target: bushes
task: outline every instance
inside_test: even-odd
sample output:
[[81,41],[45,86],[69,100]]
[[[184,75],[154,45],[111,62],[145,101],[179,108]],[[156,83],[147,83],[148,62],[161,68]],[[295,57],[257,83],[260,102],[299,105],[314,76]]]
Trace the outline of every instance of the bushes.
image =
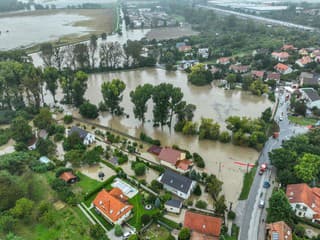
[[41,162],[37,160],[33,160],[35,161],[30,162],[29,166],[31,170],[32,169],[35,172],[39,173],[43,173],[54,169],[55,165],[51,163],[45,164],[47,163],[41,163]]
[[152,180],[151,185],[151,189],[158,193],[163,189],[163,184],[159,182],[156,180]]
[[144,225],[148,224],[151,220],[151,219],[150,215],[146,214],[145,214],[141,216],[141,221],[143,225]]
[[202,192],[199,184],[197,184],[195,190],[194,189],[193,194],[197,196],[201,196]]
[[160,140],[153,139],[145,134],[146,133],[141,132],[143,133],[140,133],[140,140],[141,140],[145,142],[150,143],[150,144],[160,146],[161,144]]
[[89,103],[91,102],[86,101],[86,102],[82,104],[79,108],[79,111],[82,116],[86,118],[93,119],[97,118],[99,114],[98,113],[98,109],[96,105]]
[[0,146],[1,146],[7,143],[11,137],[10,129],[0,129]]
[[51,184],[52,189],[53,189],[57,192],[60,199],[65,202],[71,204],[75,204],[76,202],[76,197],[74,193],[70,190],[68,184],[62,180],[58,178],[55,178]]
[[0,124],[10,124],[12,120],[16,117],[16,111],[8,110],[4,110],[0,111]]
[[73,121],[73,116],[71,115],[65,115],[63,121],[64,119],[64,123],[67,124],[71,124]]
[[205,163],[202,157],[197,153],[193,153],[193,159],[197,166],[197,167],[202,168],[206,167],[205,166]]
[[229,211],[227,217],[229,218],[227,219],[234,220],[236,217],[236,213],[232,211]]
[[146,165],[142,162],[136,162],[133,167],[133,169],[135,173],[136,176],[141,176],[145,175],[146,169]]
[[231,141],[231,137],[228,131],[225,131],[221,132],[221,133],[219,137],[220,142],[225,143],[227,143]]
[[202,200],[198,200],[195,205],[196,207],[202,209],[206,209],[207,207],[207,203],[206,202]]
[[114,228],[114,231],[115,235],[119,237],[123,235],[123,231],[121,226],[118,224],[116,224]]
[[115,155],[118,159],[118,164],[120,165],[126,163],[128,160],[128,155],[125,154],[121,151],[117,149],[115,149],[114,153],[114,157]]
[[84,196],[84,200],[87,200],[92,196],[98,192],[103,188],[108,185],[111,184],[116,177],[117,176],[112,176],[105,181],[98,185]]

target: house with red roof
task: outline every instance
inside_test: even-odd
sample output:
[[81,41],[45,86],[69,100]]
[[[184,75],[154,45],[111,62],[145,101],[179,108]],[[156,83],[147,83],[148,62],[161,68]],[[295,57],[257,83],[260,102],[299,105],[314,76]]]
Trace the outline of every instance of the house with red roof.
[[300,49],[298,53],[299,53],[299,55],[305,56],[309,54],[308,50],[304,48],[303,48],[301,49]]
[[188,45],[184,46],[180,46],[178,49],[179,52],[188,52],[192,50],[192,47]]
[[219,58],[216,62],[217,64],[226,65],[231,63],[231,58],[229,57],[221,57],[223,58]]
[[280,81],[280,75],[281,77],[280,73],[272,72],[268,72],[267,74],[266,81],[273,80],[275,80],[278,84]]
[[278,63],[274,68],[278,73],[286,75],[284,74],[288,74],[292,72],[293,71],[292,68],[291,68],[287,65],[280,63]]
[[251,74],[253,78],[257,79],[261,79],[261,81],[264,77],[265,72],[263,71],[255,71],[257,70],[253,71],[252,70]]
[[272,223],[266,225],[266,230],[267,240],[275,240],[273,239],[282,240],[292,240],[292,231],[290,227],[283,221],[281,221]]
[[223,223],[222,219],[220,218],[215,217],[187,211],[185,214],[184,221],[184,227],[189,228],[191,231],[191,236],[190,240],[207,239],[218,240],[221,232],[222,223]]
[[283,45],[283,47],[281,49],[281,50],[286,51],[293,51],[297,49],[291,44],[287,44]]
[[272,55],[273,58],[280,62],[283,62],[288,61],[288,60],[290,56],[287,52],[273,52]]
[[191,160],[186,159],[186,154],[183,152],[169,147],[165,147],[163,148],[162,148],[158,157],[160,161],[160,164],[170,168],[177,171],[182,172],[184,173],[189,171],[191,168],[193,164]]
[[70,171],[66,171],[68,172],[64,172],[60,174],[59,178],[64,181],[68,183],[73,183],[77,181],[77,176],[76,176]]
[[310,219],[313,221],[320,221],[320,188],[313,188],[309,187],[306,183],[302,183],[300,184],[291,184],[287,186],[286,195],[289,201],[291,206],[295,213],[297,217],[302,217]]
[[310,63],[314,61],[308,56],[304,56],[300,59],[296,60],[296,61],[295,63],[301,67],[306,67],[304,66]]
[[109,192],[104,189],[99,192],[96,197],[93,201],[93,205],[96,211],[100,214],[109,222],[113,224],[121,224],[130,216],[133,206],[128,204],[126,201],[128,199],[119,188],[114,188]]
[[245,73],[249,71],[249,66],[247,65],[234,64],[230,66],[229,69],[229,70],[234,72],[237,73]]

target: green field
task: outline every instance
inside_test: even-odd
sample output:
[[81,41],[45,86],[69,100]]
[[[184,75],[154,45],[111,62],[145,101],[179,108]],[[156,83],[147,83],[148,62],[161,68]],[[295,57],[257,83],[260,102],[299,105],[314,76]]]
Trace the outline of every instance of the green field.
[[239,200],[246,200],[248,197],[251,187],[252,184],[254,179],[257,168],[258,167],[254,167],[247,173],[245,173],[244,178],[242,190],[239,197]]

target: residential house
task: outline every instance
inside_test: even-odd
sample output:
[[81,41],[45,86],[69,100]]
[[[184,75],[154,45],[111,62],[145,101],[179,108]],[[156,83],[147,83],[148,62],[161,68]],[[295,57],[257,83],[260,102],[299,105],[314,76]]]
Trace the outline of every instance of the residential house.
[[86,131],[85,130],[75,126],[74,126],[69,130],[68,135],[69,136],[74,133],[77,133],[82,140],[84,145],[88,145],[94,142],[95,140],[95,136],[92,134]]
[[39,159],[40,162],[44,164],[48,164],[52,162],[51,161],[48,157],[44,156],[41,156]]
[[117,188],[118,189],[113,189],[109,192],[104,189],[99,192],[93,202],[93,206],[94,206],[96,211],[100,214],[109,222],[113,224],[121,224],[130,216],[133,206],[128,204],[127,201],[128,198],[123,194],[121,190]]
[[286,44],[282,46],[284,47],[281,48],[281,50],[286,51],[293,51],[297,49],[292,45],[290,44]]
[[263,71],[252,71],[251,74],[253,78],[257,79],[261,79],[261,81],[264,77],[265,72]]
[[300,49],[298,53],[300,54],[298,55],[306,56],[310,53],[306,50],[308,49],[303,48],[301,49]]
[[146,151],[150,153],[158,156],[160,153],[162,149],[162,147],[154,145],[152,146]]
[[295,63],[301,67],[304,67],[308,64],[314,61],[308,56],[304,56],[300,59],[296,60],[296,61]]
[[77,176],[75,176],[71,171],[67,171],[62,173],[61,173],[59,177],[59,178],[67,183],[75,183],[77,180],[78,179]]
[[27,144],[28,150],[35,150],[36,148],[37,140],[36,136],[34,136],[29,140],[28,140]]
[[186,70],[186,69],[190,68],[195,65],[199,63],[199,61],[197,60],[184,60],[182,61],[181,61],[180,65],[182,69]]
[[190,240],[207,239],[218,240],[220,236],[222,224],[223,222],[221,218],[210,216],[192,212],[191,211],[187,211],[184,218],[184,227],[189,228],[191,231],[191,235]]
[[299,184],[290,184],[287,186],[286,195],[287,196],[291,206],[295,213],[298,217],[304,217],[313,221],[320,221],[320,188],[313,188],[309,187],[306,183],[301,183]]
[[158,181],[163,184],[164,189],[171,192],[179,197],[183,199],[188,199],[192,193],[196,185],[196,182],[171,170],[167,169],[166,169],[164,173],[159,177]]
[[191,161],[186,159],[186,154],[183,152],[169,147],[166,147],[162,148],[160,153],[158,157],[160,161],[160,164],[180,172],[186,173],[185,172],[189,171],[192,166],[193,165]]
[[212,74],[214,74],[221,71],[221,70],[222,69],[218,68],[212,66],[210,70]]
[[252,56],[261,55],[268,55],[269,54],[269,50],[267,49],[261,48],[263,49],[258,49],[254,50],[253,49]]
[[231,58],[229,57],[221,57],[223,58],[219,58],[216,62],[217,64],[226,65],[231,63]]
[[314,58],[320,56],[320,50],[318,49],[317,49],[313,51],[312,52],[310,55],[310,57]]
[[182,46],[178,48],[178,51],[181,52],[188,52],[192,50],[192,47],[187,45],[186,46]]
[[272,223],[266,225],[266,232],[267,240],[292,240],[292,231],[290,227],[283,221],[281,221]]
[[181,47],[186,46],[186,43],[184,42],[180,42],[176,43],[176,48],[179,49]]
[[320,109],[320,97],[318,93],[315,89],[311,88],[301,88],[299,89],[302,95],[302,98],[306,100],[306,104],[309,109],[316,107],[319,109]]
[[38,137],[43,139],[47,139],[48,135],[49,135],[47,131],[43,129],[41,129],[38,133]]
[[182,206],[182,201],[174,199],[173,199],[166,201],[164,205],[165,209],[169,212],[174,213],[180,213]]
[[302,72],[299,77],[300,86],[306,86],[310,87],[314,86],[315,87],[319,86],[320,76],[319,76],[316,74],[311,73],[307,72]]
[[280,62],[284,62],[288,61],[288,60],[290,56],[287,52],[273,52],[272,55],[273,58]]
[[286,75],[284,74],[288,74],[292,72],[293,71],[292,68],[291,68],[287,65],[280,63],[278,63],[274,68],[278,73]]
[[202,58],[207,59],[209,56],[209,48],[199,48],[198,51],[198,55]]
[[237,73],[245,73],[249,71],[249,66],[247,65],[243,65],[238,64],[234,65],[230,65],[229,70],[234,72]]
[[267,74],[266,81],[273,80],[275,80],[278,84],[280,81],[280,75],[281,77],[280,73],[272,72],[268,72]]

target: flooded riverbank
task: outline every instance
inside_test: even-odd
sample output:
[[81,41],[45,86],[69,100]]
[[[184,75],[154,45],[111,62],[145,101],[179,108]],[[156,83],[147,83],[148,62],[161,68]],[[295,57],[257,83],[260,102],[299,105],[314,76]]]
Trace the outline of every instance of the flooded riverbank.
[[[201,117],[212,118],[220,124],[224,130],[225,126],[225,119],[233,115],[246,116],[254,118],[259,117],[266,108],[273,105],[266,97],[259,97],[251,95],[250,93],[238,90],[229,91],[216,87],[204,86],[206,87],[198,87],[188,84],[186,73],[178,71],[174,72],[169,72],[159,69],[152,68],[127,71],[111,72],[99,74],[91,74],[88,81],[88,87],[85,97],[95,104],[98,104],[102,99],[100,88],[102,83],[117,78],[123,80],[126,84],[126,88],[121,105],[130,117],[113,117],[107,113],[102,113],[96,121],[101,124],[120,130],[138,138],[141,132],[145,132],[152,137],[161,140],[162,145],[170,146],[175,144],[192,152],[197,152],[204,158],[206,165],[205,172],[216,174],[224,183],[223,191],[226,196],[227,201],[235,203],[241,191],[243,174],[247,169],[234,163],[237,161],[247,163],[253,163],[257,160],[258,152],[253,149],[207,140],[199,141],[197,137],[189,136],[185,136],[168,129],[168,127],[160,128],[154,128],[152,121],[152,100],[148,104],[148,111],[146,115],[147,122],[142,126],[138,120],[134,119],[132,111],[133,106],[130,100],[130,91],[134,89],[139,85],[147,83],[155,85],[165,82],[170,83],[181,88],[184,95],[184,99],[189,103],[194,103],[197,107],[194,120],[199,121]],[[62,99],[61,91],[59,92],[57,99]],[[52,97],[47,95],[48,101],[52,101]]]

